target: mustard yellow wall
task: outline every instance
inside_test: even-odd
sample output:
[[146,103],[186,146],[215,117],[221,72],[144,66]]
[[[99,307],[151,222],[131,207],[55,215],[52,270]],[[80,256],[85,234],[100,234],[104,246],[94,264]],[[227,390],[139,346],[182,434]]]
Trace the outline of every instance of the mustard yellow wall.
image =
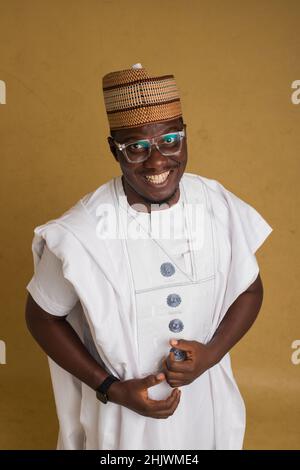
[[27,332],[24,321],[25,287],[32,275],[33,265],[31,250],[33,228],[59,215],[84,195],[120,172],[109,151],[106,140],[108,129],[101,87],[102,76],[110,71],[126,68],[140,61],[149,71],[159,74],[174,73],[181,95],[183,111],[188,133],[189,163],[187,170],[218,180],[233,192],[255,207],[275,230],[257,254],[265,290],[263,307],[254,326],[234,349],[232,356],[234,371],[247,407],[246,449],[300,449],[299,399],[300,383],[300,365],[291,363],[292,342],[300,338],[299,291],[299,242],[298,237],[300,121],[300,106],[291,102],[291,83],[300,79],[300,2],[290,0],[247,0],[243,1],[181,0],[0,0],[0,79],[6,83],[6,104],[0,105],[1,242],[0,246],[1,280],[0,340],[6,343],[6,364],[0,365],[0,449],[50,449],[56,446],[57,422],[46,357]]

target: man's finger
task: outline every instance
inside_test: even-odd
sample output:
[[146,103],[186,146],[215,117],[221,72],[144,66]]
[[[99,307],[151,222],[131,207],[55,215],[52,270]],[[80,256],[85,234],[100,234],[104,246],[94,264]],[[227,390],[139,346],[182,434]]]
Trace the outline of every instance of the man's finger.
[[167,376],[168,383],[170,380],[174,380],[183,381],[185,378],[186,380],[186,374],[182,372],[174,371],[168,371]]
[[194,341],[190,341],[182,339],[171,339],[170,342],[171,346],[182,350],[184,351],[188,351],[192,352],[195,350],[195,346]]
[[153,410],[153,416],[156,418],[167,418],[174,413],[179,403],[180,399],[181,392],[176,388],[171,392],[174,393],[174,399],[170,400],[170,396],[166,401],[167,403],[169,399],[169,401],[169,402],[164,409],[157,410]]
[[178,397],[178,390],[176,387],[170,394],[167,399],[161,400],[148,399],[147,402],[148,407],[151,412],[156,411],[166,412],[176,401]]
[[176,388],[184,386],[187,383],[180,381],[175,381],[173,382],[173,381],[168,384],[173,388]]
[[192,371],[193,365],[191,360],[189,359],[184,360],[180,361],[173,360],[169,355],[166,360],[167,366],[167,373],[168,375],[170,371],[177,372],[183,372],[183,373]]

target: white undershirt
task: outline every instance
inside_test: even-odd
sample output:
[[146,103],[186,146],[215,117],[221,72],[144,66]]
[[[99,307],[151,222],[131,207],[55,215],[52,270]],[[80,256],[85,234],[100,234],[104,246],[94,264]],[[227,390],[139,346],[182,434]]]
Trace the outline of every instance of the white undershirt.
[[136,210],[127,201],[121,180],[120,178],[116,183],[117,195],[123,197],[120,202],[128,213],[128,219],[131,223],[134,218],[138,224],[142,226],[142,230],[152,234],[152,238],[158,241],[163,248],[175,259],[176,263],[186,272],[191,273],[192,269],[191,263],[190,248],[187,235],[185,232],[185,215],[184,206],[185,198],[181,189],[178,201],[170,207],[162,205],[163,209],[150,211],[149,213]]

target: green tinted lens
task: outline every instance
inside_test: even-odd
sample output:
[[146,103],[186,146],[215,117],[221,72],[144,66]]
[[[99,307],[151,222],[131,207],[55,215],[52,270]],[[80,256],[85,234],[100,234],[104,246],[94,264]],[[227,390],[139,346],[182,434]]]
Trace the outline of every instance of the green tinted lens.
[[137,160],[137,161],[144,158],[148,155],[150,145],[148,141],[144,140],[141,140],[130,144],[126,147],[126,151],[129,158],[133,160]]
[[[161,153],[165,155],[171,155],[178,152],[181,146],[181,138],[179,132],[174,132],[160,136],[157,140],[158,147]],[[145,140],[140,140],[126,146],[126,150],[127,156],[130,160],[134,162],[142,161],[148,157],[150,153],[150,145],[149,141]]]
[[177,132],[173,133],[167,134],[158,139],[158,146],[162,153],[167,154],[171,154],[178,151],[180,149],[181,141],[180,134]]

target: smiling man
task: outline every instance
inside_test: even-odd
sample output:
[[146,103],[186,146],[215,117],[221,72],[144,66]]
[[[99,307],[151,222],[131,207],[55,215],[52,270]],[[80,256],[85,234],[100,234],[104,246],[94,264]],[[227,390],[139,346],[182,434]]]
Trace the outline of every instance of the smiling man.
[[[112,132],[113,137],[108,137],[108,141],[113,154],[120,165],[123,175],[123,182],[129,205],[138,202],[146,204],[150,211],[149,204],[166,203],[170,206],[177,202],[180,194],[179,187],[179,182],[184,172],[187,161],[186,126],[181,117],[158,123],[152,123],[133,129],[122,129]],[[150,143],[146,140],[158,137],[158,148],[154,146],[150,154]],[[119,150],[122,145],[124,149],[123,153]]]
[[[254,208],[236,196],[215,180],[185,172],[187,161],[187,127],[183,120],[178,92],[173,75],[152,76],[138,63],[131,68],[109,73],[103,77],[104,99],[110,127],[108,142],[111,153],[120,166],[121,174],[85,196],[62,216],[35,228],[33,247],[35,273],[28,285],[26,319],[29,330],[48,356],[60,426],[58,449],[242,449],[245,429],[245,406],[231,370],[229,351],[247,332],[257,317],[263,298],[263,289],[255,253],[273,229]],[[118,237],[109,236],[108,225],[121,213],[116,225]]]

